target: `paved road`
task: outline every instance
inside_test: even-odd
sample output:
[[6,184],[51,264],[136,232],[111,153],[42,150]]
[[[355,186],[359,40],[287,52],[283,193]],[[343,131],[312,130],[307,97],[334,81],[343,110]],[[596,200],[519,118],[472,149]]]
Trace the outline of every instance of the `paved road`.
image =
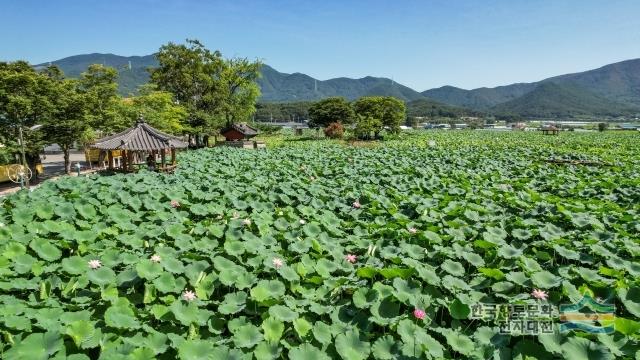
[[[45,177],[55,176],[60,175],[64,173],[64,159],[63,154],[53,154],[41,155],[42,162],[44,169],[45,173]],[[72,171],[75,171],[75,167],[78,162],[80,162],[83,169],[87,167],[85,160],[84,152],[80,151],[75,151],[70,153],[70,159],[72,167]]]
[[[31,185],[35,185],[47,179],[64,174],[64,157],[62,153],[58,154],[53,154],[41,155],[42,162],[44,170],[44,175],[37,181],[30,181]],[[70,159],[72,166],[72,171],[75,171],[75,166],[79,161],[83,170],[88,169],[87,163],[85,161],[84,153],[81,151],[72,151],[70,154]],[[15,191],[19,188],[19,185],[11,182],[0,183],[0,196]]]

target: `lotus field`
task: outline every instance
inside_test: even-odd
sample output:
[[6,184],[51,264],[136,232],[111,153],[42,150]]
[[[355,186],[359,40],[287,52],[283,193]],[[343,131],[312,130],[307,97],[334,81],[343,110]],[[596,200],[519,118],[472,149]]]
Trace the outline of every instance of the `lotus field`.
[[[419,133],[364,146],[319,140],[275,139],[264,152],[221,147],[182,153],[175,175],[142,172],[131,175],[68,177],[4,198],[0,210],[0,322],[2,359],[310,359],[589,359],[636,358],[640,357],[640,133],[566,133],[556,136],[519,132],[448,131]],[[577,328],[561,331],[560,305],[578,303],[585,297],[616,307],[614,313],[588,324],[600,332]],[[517,328],[511,313],[477,317],[477,309],[500,303],[508,309],[553,309],[549,321],[534,322],[547,331]]]

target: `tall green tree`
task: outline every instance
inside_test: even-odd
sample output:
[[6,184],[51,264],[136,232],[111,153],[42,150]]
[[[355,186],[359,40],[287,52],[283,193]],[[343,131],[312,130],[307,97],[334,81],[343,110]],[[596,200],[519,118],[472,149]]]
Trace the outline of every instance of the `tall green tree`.
[[260,94],[260,89],[257,83],[260,74],[260,70],[262,63],[258,61],[251,61],[245,58],[225,59],[224,68],[220,80],[222,84],[221,88],[220,109],[225,118],[227,126],[239,121],[247,121],[256,110],[256,102]]
[[134,97],[121,99],[120,104],[120,110],[122,118],[127,119],[126,127],[132,126],[141,116],[148,123],[155,128],[164,132],[177,135],[183,134],[188,126],[186,122],[188,116],[187,109],[174,101],[173,94],[165,91],[158,91],[151,85],[147,85],[140,88],[139,95]]
[[381,130],[386,126],[392,132],[398,132],[401,124],[406,118],[406,107],[404,102],[394,97],[382,96],[371,96],[360,98],[353,103],[354,112],[359,116],[359,121],[365,121],[362,119],[375,119],[378,126],[373,130],[376,138],[378,137]]
[[87,70],[81,74],[78,85],[78,90],[84,94],[84,98],[87,106],[87,120],[92,128],[98,130],[108,133],[111,133],[124,127],[123,123],[127,119],[123,119],[118,111],[118,107],[120,99],[117,91],[118,87],[117,81],[118,77],[117,69],[99,64],[94,64],[89,66]]
[[162,46],[156,56],[159,62],[159,67],[150,70],[152,83],[156,85],[159,90],[167,91],[173,94],[178,103],[186,108],[188,112],[188,126],[187,131],[190,137],[196,137],[196,143],[200,145],[200,134],[211,132],[222,126],[223,121],[218,116],[216,106],[218,102],[220,87],[219,79],[224,67],[224,61],[220,52],[207,50],[198,40],[187,40],[185,44],[179,44],[169,43]]
[[308,111],[310,120],[309,125],[311,127],[325,127],[332,123],[351,124],[354,118],[354,113],[348,101],[341,97],[330,97],[317,102],[310,107]]
[[78,80],[56,77],[52,79],[54,92],[51,95],[51,101],[53,108],[42,130],[49,142],[58,144],[63,151],[65,172],[68,174],[71,172],[70,151],[73,147],[83,136],[86,130],[90,128],[90,124],[87,120],[88,116],[88,109],[87,94],[80,91]]
[[169,43],[161,47],[157,55],[159,66],[151,70],[151,82],[157,86],[159,90],[167,91],[174,94],[176,100],[188,110],[187,130],[190,137],[195,136],[197,146],[207,141],[204,136],[215,133],[228,123],[241,120],[248,120],[249,116],[255,111],[255,103],[259,94],[259,90],[255,81],[259,77],[260,62],[251,62],[245,59],[237,59],[225,60],[219,51],[210,51],[203,44],[196,40],[187,40],[185,44],[179,44]]
[[52,91],[52,83],[50,78],[44,74],[36,72],[27,62],[19,61],[15,62],[0,62],[0,133],[2,137],[6,153],[15,154],[20,154],[22,148],[18,141],[21,128],[23,134],[25,153],[25,161],[34,173],[38,155],[46,143],[43,136],[42,132],[29,130],[32,126],[42,124],[47,120],[52,109],[50,98]]

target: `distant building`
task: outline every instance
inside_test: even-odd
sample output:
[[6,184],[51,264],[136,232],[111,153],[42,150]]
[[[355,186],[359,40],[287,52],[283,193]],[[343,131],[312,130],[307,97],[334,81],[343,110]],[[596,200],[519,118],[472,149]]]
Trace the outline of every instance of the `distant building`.
[[640,125],[630,124],[627,123],[623,124],[619,124],[618,127],[621,130],[638,130],[640,129]]
[[512,130],[520,131],[524,131],[527,127],[526,123],[522,122],[517,122],[519,123],[516,123],[511,126]]
[[231,141],[246,140],[250,139],[254,137],[258,134],[258,130],[250,126],[245,123],[237,123],[227,127],[221,130],[220,134],[225,137],[226,141]]

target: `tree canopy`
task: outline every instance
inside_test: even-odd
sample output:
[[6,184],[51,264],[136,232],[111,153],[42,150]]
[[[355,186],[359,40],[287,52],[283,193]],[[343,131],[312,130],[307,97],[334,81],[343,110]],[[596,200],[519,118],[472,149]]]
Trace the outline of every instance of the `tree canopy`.
[[152,83],[160,90],[172,93],[179,104],[185,107],[188,115],[185,130],[188,134],[197,136],[195,140],[199,141],[199,135],[215,133],[224,126],[232,122],[246,120],[255,112],[255,103],[260,93],[256,81],[260,73],[261,61],[250,61],[244,58],[224,59],[219,51],[210,51],[203,44],[196,40],[187,40],[185,44],[179,44],[169,43],[162,46],[157,54],[159,66],[150,70]]
[[318,101],[309,108],[308,112],[310,120],[309,125],[311,127],[325,127],[332,123],[351,124],[354,119],[354,112],[348,101],[344,98],[340,97],[331,97]]

